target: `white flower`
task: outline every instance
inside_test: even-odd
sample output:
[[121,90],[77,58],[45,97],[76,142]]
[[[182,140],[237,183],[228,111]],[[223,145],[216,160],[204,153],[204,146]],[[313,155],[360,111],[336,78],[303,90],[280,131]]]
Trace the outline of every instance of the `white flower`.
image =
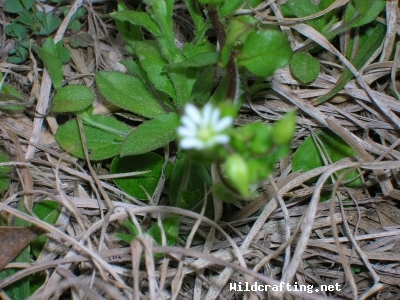
[[186,150],[190,149],[201,150],[213,147],[218,144],[227,144],[229,141],[229,136],[222,132],[231,126],[233,122],[233,117],[228,117],[220,118],[221,112],[219,108],[215,108],[209,103],[208,103],[200,110],[192,104],[187,104],[185,108],[185,113],[181,119],[182,124],[178,129],[178,134],[180,138],[179,147]]

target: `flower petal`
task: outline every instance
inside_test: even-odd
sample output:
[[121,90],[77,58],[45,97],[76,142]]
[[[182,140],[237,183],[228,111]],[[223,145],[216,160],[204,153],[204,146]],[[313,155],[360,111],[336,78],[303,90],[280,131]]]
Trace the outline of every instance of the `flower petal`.
[[220,135],[216,135],[214,138],[215,143],[223,144],[227,144],[228,143],[230,139],[228,135],[218,134]]
[[194,105],[190,103],[185,106],[185,115],[191,120],[197,124],[201,124],[202,122],[202,117],[201,113],[198,108]]
[[207,103],[203,108],[203,116],[202,125],[203,123],[206,127],[209,124],[212,116],[213,108],[211,104],[209,103]]
[[186,115],[181,118],[181,121],[184,126],[185,127],[193,131],[193,132],[197,132],[198,128],[197,129],[198,125],[197,124],[193,122],[193,120],[188,117],[190,116],[186,116]]
[[231,126],[233,122],[233,118],[228,116],[226,117],[225,117],[220,120],[215,124],[214,125],[214,130],[218,132],[220,132],[226,129]]
[[182,137],[194,137],[196,136],[196,132],[191,129],[190,128],[181,126],[177,130],[178,135]]
[[220,117],[220,110],[217,108],[216,108],[212,111],[211,115],[210,124],[213,128],[218,122]]
[[198,139],[196,138],[185,138],[180,141],[179,146],[183,149],[196,149],[200,150],[204,148],[204,143]]

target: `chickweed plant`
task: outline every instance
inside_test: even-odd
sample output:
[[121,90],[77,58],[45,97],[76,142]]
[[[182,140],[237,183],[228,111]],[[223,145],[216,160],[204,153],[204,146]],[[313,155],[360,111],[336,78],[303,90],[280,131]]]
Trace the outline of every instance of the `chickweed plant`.
[[[170,183],[169,196],[170,205],[188,209],[201,208],[200,201],[214,197],[223,201],[251,200],[256,194],[253,187],[272,172],[277,160],[288,155],[295,128],[295,111],[290,111],[273,126],[265,123],[252,123],[236,128],[233,123],[244,100],[261,89],[268,88],[268,82],[264,81],[278,69],[291,64],[292,75],[301,83],[311,83],[319,74],[319,62],[307,53],[293,53],[287,36],[277,26],[265,25],[252,16],[246,15],[234,16],[235,11],[241,7],[258,6],[262,1],[185,0],[189,14],[192,18],[194,35],[190,43],[176,40],[173,24],[173,0],[146,0],[138,10],[129,10],[122,4],[118,4],[118,10],[108,16],[115,20],[119,32],[126,42],[126,49],[133,59],[120,61],[128,70],[129,74],[113,71],[101,71],[96,74],[96,84],[101,94],[115,106],[141,117],[146,120],[134,130],[124,123],[112,117],[92,114],[94,96],[88,88],[81,86],[67,86],[59,88],[53,102],[53,113],[75,113],[83,122],[86,145],[91,159],[95,161],[112,158],[111,173],[118,173],[152,170],[140,176],[116,179],[115,183],[124,191],[141,200],[147,200],[156,196],[158,183],[162,175]],[[384,1],[373,1],[369,7],[362,1],[352,1],[346,13],[347,22],[341,27],[332,29],[338,19],[336,10],[307,23],[330,39],[343,30],[371,23],[384,7]],[[81,158],[85,157],[77,119],[73,119],[60,126],[55,138],[62,148]],[[281,9],[287,16],[302,17],[322,11],[333,4],[333,0],[322,1],[317,5],[309,1],[290,1]],[[354,65],[361,68],[366,63],[366,58],[379,44],[381,26],[374,24],[369,31],[370,38],[365,40],[365,48],[351,55],[355,59]],[[164,161],[158,150],[176,140],[178,148],[174,163]],[[212,26],[218,39],[217,45],[211,43],[206,33]],[[346,84],[352,77],[352,73],[344,74],[338,85]],[[321,103],[333,95],[329,94],[319,98],[316,104]],[[205,209],[208,216],[213,216],[212,204]],[[308,51],[319,51],[317,46],[310,44]],[[212,164],[218,177],[211,179]]]

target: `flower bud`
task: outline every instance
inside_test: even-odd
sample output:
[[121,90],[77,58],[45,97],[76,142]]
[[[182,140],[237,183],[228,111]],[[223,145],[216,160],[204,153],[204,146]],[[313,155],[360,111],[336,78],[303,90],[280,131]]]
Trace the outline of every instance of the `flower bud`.
[[251,181],[250,175],[249,168],[245,160],[241,155],[237,154],[233,154],[228,157],[225,164],[225,171],[228,180],[233,186],[243,197],[247,198],[250,194],[249,188]]
[[285,114],[283,118],[278,121],[274,126],[272,132],[272,138],[274,143],[278,145],[282,145],[290,143],[293,137],[295,129],[296,121],[296,116],[294,111],[292,110]]

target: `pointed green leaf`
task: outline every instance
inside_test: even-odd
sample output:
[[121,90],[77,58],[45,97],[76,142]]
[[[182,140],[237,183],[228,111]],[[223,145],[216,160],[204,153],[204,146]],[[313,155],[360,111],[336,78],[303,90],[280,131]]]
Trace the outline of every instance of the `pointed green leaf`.
[[152,118],[159,114],[164,113],[164,110],[141,80],[135,77],[118,72],[99,71],[96,75],[96,82],[100,91],[110,102],[119,107],[148,118]]
[[[33,211],[39,219],[48,223],[49,224],[55,224],[59,216],[61,211],[60,206],[56,201],[46,200],[39,203],[34,207]],[[31,245],[32,253],[37,257],[39,256],[41,251],[47,240],[46,236],[42,235],[34,240]]]
[[155,87],[157,89],[166,93],[173,98],[176,98],[176,95],[174,87],[170,79],[163,69],[167,64],[166,60],[163,57],[156,42],[147,40],[149,41],[138,42],[136,45],[136,54],[139,60],[140,64],[146,72],[148,77]]
[[[179,222],[180,216],[176,214],[172,216],[167,218],[162,221],[163,229],[165,234],[166,240],[167,245],[170,246],[176,245],[178,243],[179,239],[178,232],[179,234]],[[150,234],[154,239],[158,245],[162,245],[162,235],[161,230],[157,222],[148,230],[148,234]]]
[[166,67],[167,70],[180,69],[182,69],[194,67],[202,67],[215,64],[218,62],[219,55],[215,52],[204,52],[199,54],[198,54],[186,60],[177,63],[171,64]]
[[[381,45],[385,36],[386,28],[383,24],[378,24],[374,29],[370,36],[359,50],[355,56],[351,61],[354,66],[357,70],[360,70],[370,58],[373,54]],[[320,104],[328,100],[340,91],[354,76],[349,69],[346,68],[341,75],[338,81],[336,86],[330,91],[326,94],[319,97],[315,100],[315,104]]]
[[[173,206],[193,210],[200,213],[202,206],[198,203],[203,200],[211,186],[211,180],[210,175],[205,165],[191,160],[183,153],[179,152],[177,160],[175,162],[171,178],[169,200],[171,206]],[[211,195],[209,195],[205,215],[212,219],[214,214]]]
[[153,120],[147,121],[141,125],[129,135],[126,141],[122,144],[120,152],[121,156],[142,154],[159,148],[172,141],[176,138],[176,130],[180,123],[179,116],[175,113],[170,113],[168,114],[161,114],[155,117]]
[[[359,27],[368,23],[373,22],[386,6],[386,0],[358,0],[357,3],[359,5],[356,10],[353,1],[348,4],[344,18],[345,23],[351,22],[350,26],[353,28],[355,27]],[[357,18],[357,9],[360,9],[359,14],[360,12],[361,16]],[[370,4],[367,2],[373,2]]]
[[145,154],[124,156],[124,157],[117,156],[113,159],[110,170],[111,174],[146,171],[151,171],[148,173],[130,177],[125,177],[114,179],[115,184],[125,192],[133,197],[143,200],[148,200],[147,192],[151,198],[156,188],[162,173],[162,167],[164,163],[164,158],[156,153],[150,152]]
[[109,16],[116,20],[122,21],[126,21],[132,24],[132,25],[136,25],[141,26],[147,29],[153,36],[157,36],[161,34],[160,28],[158,26],[150,17],[148,13],[133,11],[119,11],[117,12],[111,13]]
[[[292,163],[292,171],[295,172],[300,171],[305,172],[325,165],[324,164],[322,157],[312,137],[310,136],[305,140],[295,152]],[[322,143],[321,148],[326,152],[324,155],[329,157],[332,162],[334,163],[346,157],[356,157],[357,153],[338,136],[329,130],[320,131],[316,132],[316,135]],[[359,178],[347,184],[350,187],[356,187],[362,185],[362,180]],[[343,180],[350,180],[358,176],[358,171],[353,171],[345,176]],[[340,173],[346,171],[346,170],[337,172]]]
[[42,48],[37,48],[38,54],[40,58],[43,62],[45,66],[45,67],[48,71],[54,86],[57,90],[61,88],[62,84],[63,74],[62,64],[61,59],[47,51]]

